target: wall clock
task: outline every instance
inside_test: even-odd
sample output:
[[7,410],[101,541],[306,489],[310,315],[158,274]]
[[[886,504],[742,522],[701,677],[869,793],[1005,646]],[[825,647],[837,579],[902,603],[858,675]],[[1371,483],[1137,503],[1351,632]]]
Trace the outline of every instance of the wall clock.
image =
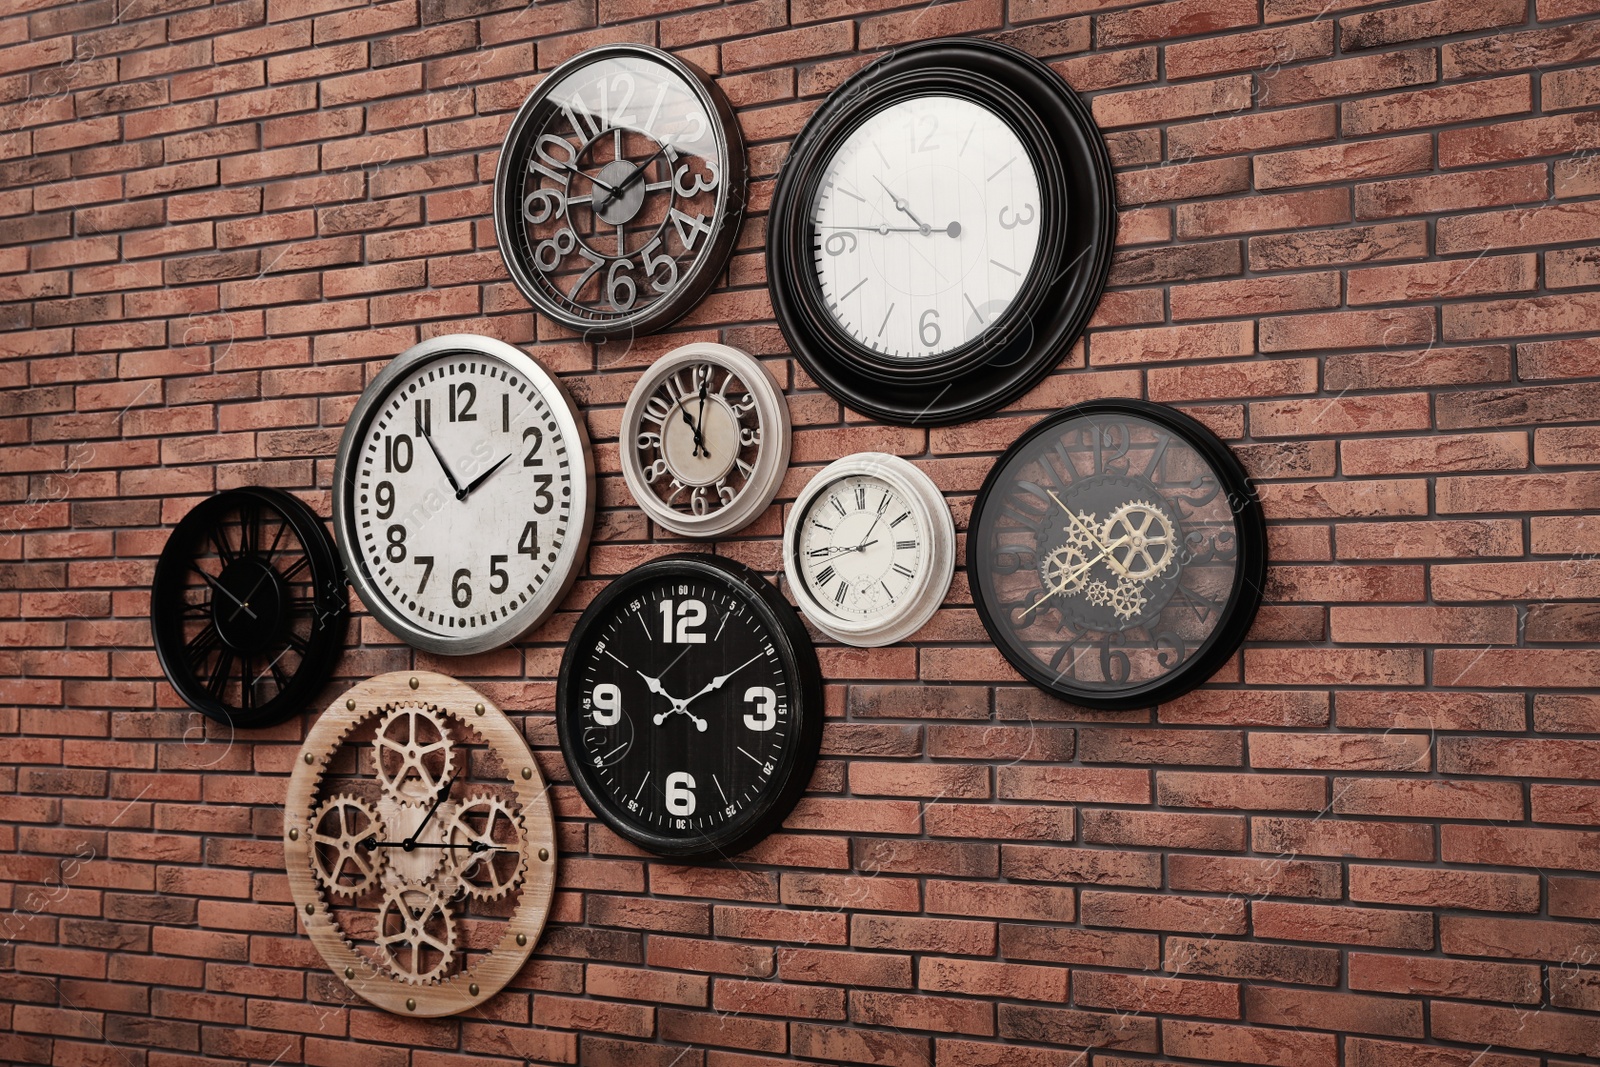
[[584,613],[567,647],[558,681],[557,722],[562,752],[579,790],[593,812],[617,832],[650,851],[669,856],[709,858],[737,854],[779,825],[809,781],[819,749],[823,714],[821,677],[815,654],[795,612],[760,574],[737,562],[706,555],[676,555],[646,563],[608,585]]
[[796,356],[823,387],[853,409],[883,421],[922,425],[958,422],[985,414],[1022,394],[1057,365],[1082,331],[1106,283],[1115,227],[1115,200],[1108,154],[1086,107],[1049,66],[1008,46],[978,39],[947,39],[901,47],[851,78],[815,113],[796,141],[777,183],[769,226],[768,272],[777,319]]
[[1070,407],[1032,427],[997,461],[977,499],[967,541],[967,563],[974,602],[991,637],[1012,665],[1036,685],[1075,703],[1101,708],[1147,707],[1179,696],[1206,680],[1238,648],[1260,604],[1266,571],[1265,526],[1262,510],[1241,466],[1226,446],[1201,424],[1180,412],[1144,401],[1108,400]]
[[173,530],[158,561],[151,592],[151,626],[158,659],[173,688],[189,706],[214,719],[240,727],[268,727],[301,712],[329,680],[342,648],[348,620],[347,594],[336,551],[321,521],[301,500],[273,488],[253,487],[221,492],[197,504]]
[[513,280],[534,306],[561,325],[596,336],[651,332],[669,324],[690,309],[713,284],[733,246],[744,206],[745,160],[738,125],[723,95],[698,69],[660,50],[634,43],[601,46],[579,54],[548,74],[513,118],[500,158],[494,192],[495,232]]
[[294,765],[285,805],[283,839],[287,875],[299,918],[336,978],[374,1005],[397,1014],[439,1017],[482,1005],[513,978],[534,949],[550,906],[556,870],[553,819],[544,781],[519,730],[491,701],[459,681],[429,672],[395,672],[363,681],[332,702],[313,726]]
[[364,603],[388,629],[417,648],[458,656],[503,646],[546,619],[569,589],[585,557],[594,511],[593,468],[587,434],[566,390],[531,357],[505,342],[473,335],[448,335],[425,341],[396,357],[363,392],[344,430],[335,469],[334,525],[346,567]]
[[850,645],[877,646],[899,641],[920,629],[942,602],[952,579],[955,550],[954,523],[941,493],[926,475],[904,459],[881,453],[863,453],[836,460],[805,485],[788,515],[783,546],[785,570],[794,598],[807,617],[824,633]]
[[759,362],[737,349],[714,343],[695,343],[670,351],[650,367],[637,383],[624,410],[620,439],[622,470],[630,490],[649,518],[674,533],[703,538],[722,536],[744,527],[768,507],[787,469],[790,450],[790,412],[776,382]]

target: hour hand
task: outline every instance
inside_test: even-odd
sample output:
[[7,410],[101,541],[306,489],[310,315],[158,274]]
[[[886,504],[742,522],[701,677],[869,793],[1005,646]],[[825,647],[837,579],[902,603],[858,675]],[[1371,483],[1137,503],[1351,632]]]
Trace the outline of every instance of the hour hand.
[[485,481],[507,461],[512,457],[509,453],[463,488],[457,491],[457,498],[463,500]]

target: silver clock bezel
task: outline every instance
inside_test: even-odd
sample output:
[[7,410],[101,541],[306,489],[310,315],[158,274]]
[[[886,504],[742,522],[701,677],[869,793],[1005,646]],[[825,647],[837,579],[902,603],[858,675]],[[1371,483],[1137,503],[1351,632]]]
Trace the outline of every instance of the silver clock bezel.
[[[570,590],[587,557],[595,510],[593,450],[583,421],[567,389],[532,356],[509,343],[481,335],[453,334],[427,339],[395,357],[363,390],[346,423],[337,454],[332,495],[335,536],[350,581],[366,608],[392,633],[417,649],[443,655],[468,655],[504,647],[543,623]],[[368,574],[356,540],[351,500],[354,458],[367,426],[389,396],[390,391],[415,365],[455,353],[498,360],[524,376],[544,397],[567,445],[572,469],[568,534],[549,576],[526,605],[491,627],[456,637],[423,628],[393,608],[383,590]]]
[[[883,453],[867,452],[844,457],[823,468],[799,493],[787,516],[783,542],[783,558],[786,577],[792,596],[806,617],[823,633],[843,643],[858,647],[879,647],[903,640],[922,628],[942,604],[953,579],[955,548],[954,520],[940,490],[926,474],[903,458]],[[864,477],[883,481],[899,492],[914,510],[928,541],[927,565],[920,569],[907,597],[877,619],[858,620],[840,617],[812,595],[810,585],[799,568],[796,556],[800,530],[813,505],[830,486],[849,477]]]
[[[776,495],[788,467],[792,443],[791,420],[785,397],[777,381],[763,364],[738,348],[712,342],[696,342],[668,351],[646,370],[634,387],[625,406],[618,438],[621,468],[630,493],[650,520],[674,533],[698,539],[711,539],[731,534],[750,524],[766,510]],[[640,431],[644,408],[661,383],[688,366],[708,363],[729,370],[750,389],[764,440],[752,475],[731,504],[704,516],[685,515],[663,504],[645,479],[635,442]]]

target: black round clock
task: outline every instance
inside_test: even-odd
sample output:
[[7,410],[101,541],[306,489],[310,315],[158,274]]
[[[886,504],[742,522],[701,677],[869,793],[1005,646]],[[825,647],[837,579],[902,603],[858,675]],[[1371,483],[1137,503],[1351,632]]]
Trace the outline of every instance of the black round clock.
[[617,43],[583,51],[545,76],[512,120],[496,174],[493,206],[497,239],[514,283],[541,312],[567,327],[599,338],[661,329],[688,311],[716,280],[735,241],[745,202],[745,159],[738,125],[724,96],[700,70],[656,48]]
[[274,725],[304,710],[327,683],[341,651],[348,620],[347,592],[335,549],[320,519],[299,498],[272,488],[252,487],[221,492],[195,506],[175,527],[158,561],[151,592],[151,621],[155,648],[164,673],[180,697],[196,711],[239,728]]
[[819,751],[823,714],[821,677],[815,654],[795,612],[759,573],[735,561],[699,554],[669,556],[644,564],[610,584],[586,610],[568,644],[557,686],[557,724],[562,753],[579,789],[592,810],[614,830],[653,853],[679,857],[715,858],[737,854],[780,825],[809,781]]
[[1238,648],[1261,602],[1267,565],[1264,514],[1244,471],[1229,449],[1204,426],[1181,412],[1139,400],[1107,400],[1070,407],[1030,428],[996,463],[976,500],[967,543],[969,580],[977,609],[990,636],[1011,664],[1038,687],[1084,706],[1114,709],[1146,707],[1175,698],[1205,681]]
[[1082,332],[1104,288],[1111,258],[1116,211],[1109,156],[1088,109],[1048,65],[1008,46],[979,39],[946,39],[902,47],[853,76],[826,101],[801,132],[778,179],[769,224],[768,273],[777,319],[794,353],[818,382],[846,405],[882,421],[911,425],[957,423],[992,411],[1024,393],[1056,366]]

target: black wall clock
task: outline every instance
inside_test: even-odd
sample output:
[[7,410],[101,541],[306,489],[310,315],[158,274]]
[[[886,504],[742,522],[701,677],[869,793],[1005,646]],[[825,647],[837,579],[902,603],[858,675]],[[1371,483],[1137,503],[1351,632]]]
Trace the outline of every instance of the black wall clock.
[[204,715],[240,727],[262,727],[276,724],[303,710],[327,683],[340,653],[348,621],[347,593],[335,549],[320,519],[300,499],[275,489],[254,487],[221,492],[195,506],[175,527],[157,563],[151,595],[151,621],[155,647],[163,670],[181,699]]
[[564,326],[598,337],[658,330],[687,312],[716,280],[733,245],[744,206],[745,160],[739,128],[723,95],[698,69],[660,50],[639,44],[601,45],[575,56],[546,76],[518,112],[509,129],[497,171],[494,196],[495,233],[513,280],[537,309]]
[[795,354],[817,381],[848,406],[882,421],[921,425],[952,423],[986,414],[1022,394],[1055,367],[1078,337],[1099,299],[1109,268],[1116,214],[1109,156],[1087,108],[1049,66],[1010,47],[977,39],[949,39],[906,46],[853,76],[817,111],[799,136],[778,180],[769,226],[768,272],[777,319]]
[[976,500],[968,543],[968,569],[974,600],[988,633],[1012,665],[1037,686],[1083,706],[1117,709],[1144,707],[1170,700],[1204,682],[1237,649],[1260,604],[1266,571],[1265,526],[1262,510],[1244,471],[1229,449],[1201,424],[1180,412],[1144,401],[1108,400],[1070,407],[1032,427],[996,463]]
[[815,654],[795,612],[760,574],[741,564],[709,555],[676,555],[646,563],[606,587],[583,615],[567,647],[558,682],[557,723],[564,758],[589,807],[616,831],[648,850],[670,856],[711,858],[734,855],[779,826],[809,781],[819,749],[823,714],[821,677]]

